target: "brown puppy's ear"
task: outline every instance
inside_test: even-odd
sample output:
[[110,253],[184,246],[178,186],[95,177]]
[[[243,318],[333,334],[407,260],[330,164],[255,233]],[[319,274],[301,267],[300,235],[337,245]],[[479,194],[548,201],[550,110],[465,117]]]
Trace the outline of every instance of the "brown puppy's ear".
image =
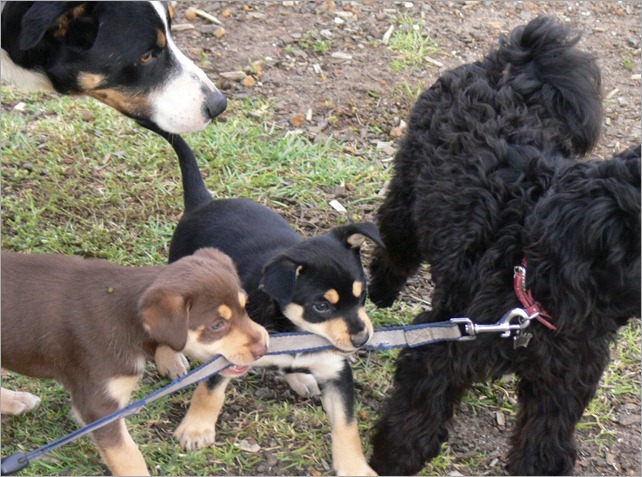
[[377,227],[373,223],[367,222],[366,223],[354,224],[350,224],[335,228],[330,232],[346,244],[347,247],[358,249],[366,238],[370,239],[378,245],[382,247],[384,246]]
[[235,266],[231,258],[226,254],[215,248],[206,247],[197,250],[193,255],[213,260],[223,267],[231,271],[236,275],[237,271]]
[[148,290],[144,293],[139,302],[139,312],[142,319],[144,328],[153,339],[160,344],[164,344],[176,351],[180,351],[186,346],[189,317],[189,305],[186,299],[182,294],[166,288],[156,287]]

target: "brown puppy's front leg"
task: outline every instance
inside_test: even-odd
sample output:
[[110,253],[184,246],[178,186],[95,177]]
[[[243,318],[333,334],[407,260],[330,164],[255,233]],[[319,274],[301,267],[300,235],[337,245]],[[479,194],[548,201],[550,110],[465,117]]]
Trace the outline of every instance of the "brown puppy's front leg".
[[131,437],[126,427],[124,420],[122,419],[107,425],[93,433],[94,439],[105,462],[110,469],[113,475],[124,476],[143,476],[150,475],[143,456]]
[[348,361],[344,359],[342,368],[336,378],[325,381],[319,379],[322,392],[321,398],[325,410],[329,417],[332,431],[332,449],[333,467],[338,476],[373,476],[377,474],[368,464],[363,452],[356,419],[354,412],[354,387],[352,370]]
[[[80,384],[76,383],[71,390],[76,415],[86,423],[90,423],[123,407],[128,403],[132,393],[139,381],[141,375],[128,375],[113,378],[99,384],[94,384],[89,378]],[[92,435],[98,447],[100,453],[113,475],[131,476],[150,475],[143,456],[127,430],[124,420],[120,419],[94,431]]]
[[188,411],[175,433],[182,447],[191,450],[202,448],[212,445],[215,441],[215,426],[224,403],[224,392],[231,378],[215,375],[199,384],[191,401]]
[[189,369],[189,363],[184,354],[173,350],[169,347],[164,345],[159,345],[156,349],[154,359],[158,372],[163,376],[165,376],[173,380],[186,374]]

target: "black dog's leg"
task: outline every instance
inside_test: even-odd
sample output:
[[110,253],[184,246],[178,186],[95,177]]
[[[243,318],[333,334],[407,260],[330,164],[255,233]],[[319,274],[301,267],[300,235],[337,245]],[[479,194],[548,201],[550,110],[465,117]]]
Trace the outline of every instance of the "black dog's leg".
[[379,307],[387,307],[392,305],[408,278],[416,272],[421,261],[421,255],[419,251],[414,223],[411,216],[413,200],[413,194],[412,189],[401,183],[402,179],[397,180],[393,179],[387,197],[378,212],[378,225],[381,236],[386,248],[377,247],[370,265],[371,281],[369,288],[369,295],[372,301]]
[[572,475],[577,455],[574,439],[575,427],[596,390],[607,360],[593,359],[589,359],[585,366],[581,364],[582,360],[577,354],[573,357],[578,365],[573,369],[557,370],[557,376],[554,381],[539,379],[530,380],[522,377],[518,384],[518,394],[520,407],[511,443],[512,447],[508,459],[508,471],[514,475]]
[[451,343],[440,343],[401,352],[398,359],[394,390],[391,396],[386,402],[380,419],[376,425],[373,440],[373,452],[370,462],[374,470],[381,475],[413,475],[420,471],[426,462],[440,454],[442,443],[448,439],[447,425],[453,415],[454,407],[472,383],[472,378],[458,364],[456,347]]
[[176,436],[183,447],[189,450],[198,449],[212,445],[215,441],[215,426],[224,402],[224,392],[231,378],[215,375],[198,384],[188,411],[175,432]]
[[363,452],[354,410],[354,386],[352,370],[347,360],[343,360],[342,367],[337,376],[325,381],[321,375],[316,376],[321,388],[321,397],[324,408],[329,418],[331,426],[333,467],[338,476],[344,475],[363,476],[376,475],[369,466]]

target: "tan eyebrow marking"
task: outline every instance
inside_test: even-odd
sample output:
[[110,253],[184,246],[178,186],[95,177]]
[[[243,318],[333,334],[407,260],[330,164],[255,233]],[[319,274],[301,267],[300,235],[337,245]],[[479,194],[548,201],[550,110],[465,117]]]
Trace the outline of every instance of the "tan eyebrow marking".
[[338,303],[339,301],[339,295],[337,291],[333,289],[329,289],[323,296],[329,303],[334,304]]
[[167,43],[167,39],[164,32],[159,29],[158,31],[157,29],[157,43],[156,41],[157,46],[161,49],[165,48],[165,47]]
[[218,307],[218,311],[219,313],[224,319],[229,320],[232,318],[232,310],[227,305],[223,304]]
[[360,281],[356,281],[353,283],[353,287],[352,292],[353,290],[353,295],[358,298],[360,297],[363,291],[363,285]]

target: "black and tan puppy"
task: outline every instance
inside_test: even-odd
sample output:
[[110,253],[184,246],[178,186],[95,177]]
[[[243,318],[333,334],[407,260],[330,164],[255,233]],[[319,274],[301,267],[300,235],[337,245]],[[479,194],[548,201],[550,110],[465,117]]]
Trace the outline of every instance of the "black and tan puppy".
[[[27,376],[54,379],[62,383],[71,396],[76,415],[85,422],[92,422],[125,406],[143,373],[146,357],[151,357],[159,344],[201,360],[208,360],[220,354],[233,364],[222,372],[228,376],[243,374],[251,363],[267,352],[268,337],[266,330],[249,319],[245,309],[246,296],[240,285],[239,278],[229,257],[214,249],[202,249],[193,255],[166,266],[122,267],[103,260],[86,260],[58,255],[36,255],[2,252],[2,367]],[[96,430],[93,436],[105,461],[114,475],[149,475],[145,461],[121,419]],[[16,410],[15,406],[5,407],[5,392],[3,388],[3,412]]]
[[[313,354],[266,356],[252,365],[259,366],[276,366],[286,373],[286,379],[299,394],[314,393],[318,382],[323,404],[331,422],[334,470],[340,475],[374,475],[363,454],[354,413],[354,392],[352,371],[346,356],[368,342],[374,330],[365,310],[366,280],[360,257],[360,245],[366,237],[380,243],[378,231],[373,224],[351,224],[339,227],[326,234],[304,240],[278,214],[266,207],[246,199],[213,200],[202,179],[193,153],[182,139],[166,135],[178,153],[183,177],[185,213],[174,234],[170,249],[170,262],[190,254],[205,246],[215,246],[230,256],[237,266],[242,283],[249,295],[247,308],[251,318],[273,332],[308,331],[325,337],[340,350]],[[190,449],[212,445],[215,437],[215,426],[229,378],[215,377],[198,387],[190,408],[176,433],[182,445]]]

